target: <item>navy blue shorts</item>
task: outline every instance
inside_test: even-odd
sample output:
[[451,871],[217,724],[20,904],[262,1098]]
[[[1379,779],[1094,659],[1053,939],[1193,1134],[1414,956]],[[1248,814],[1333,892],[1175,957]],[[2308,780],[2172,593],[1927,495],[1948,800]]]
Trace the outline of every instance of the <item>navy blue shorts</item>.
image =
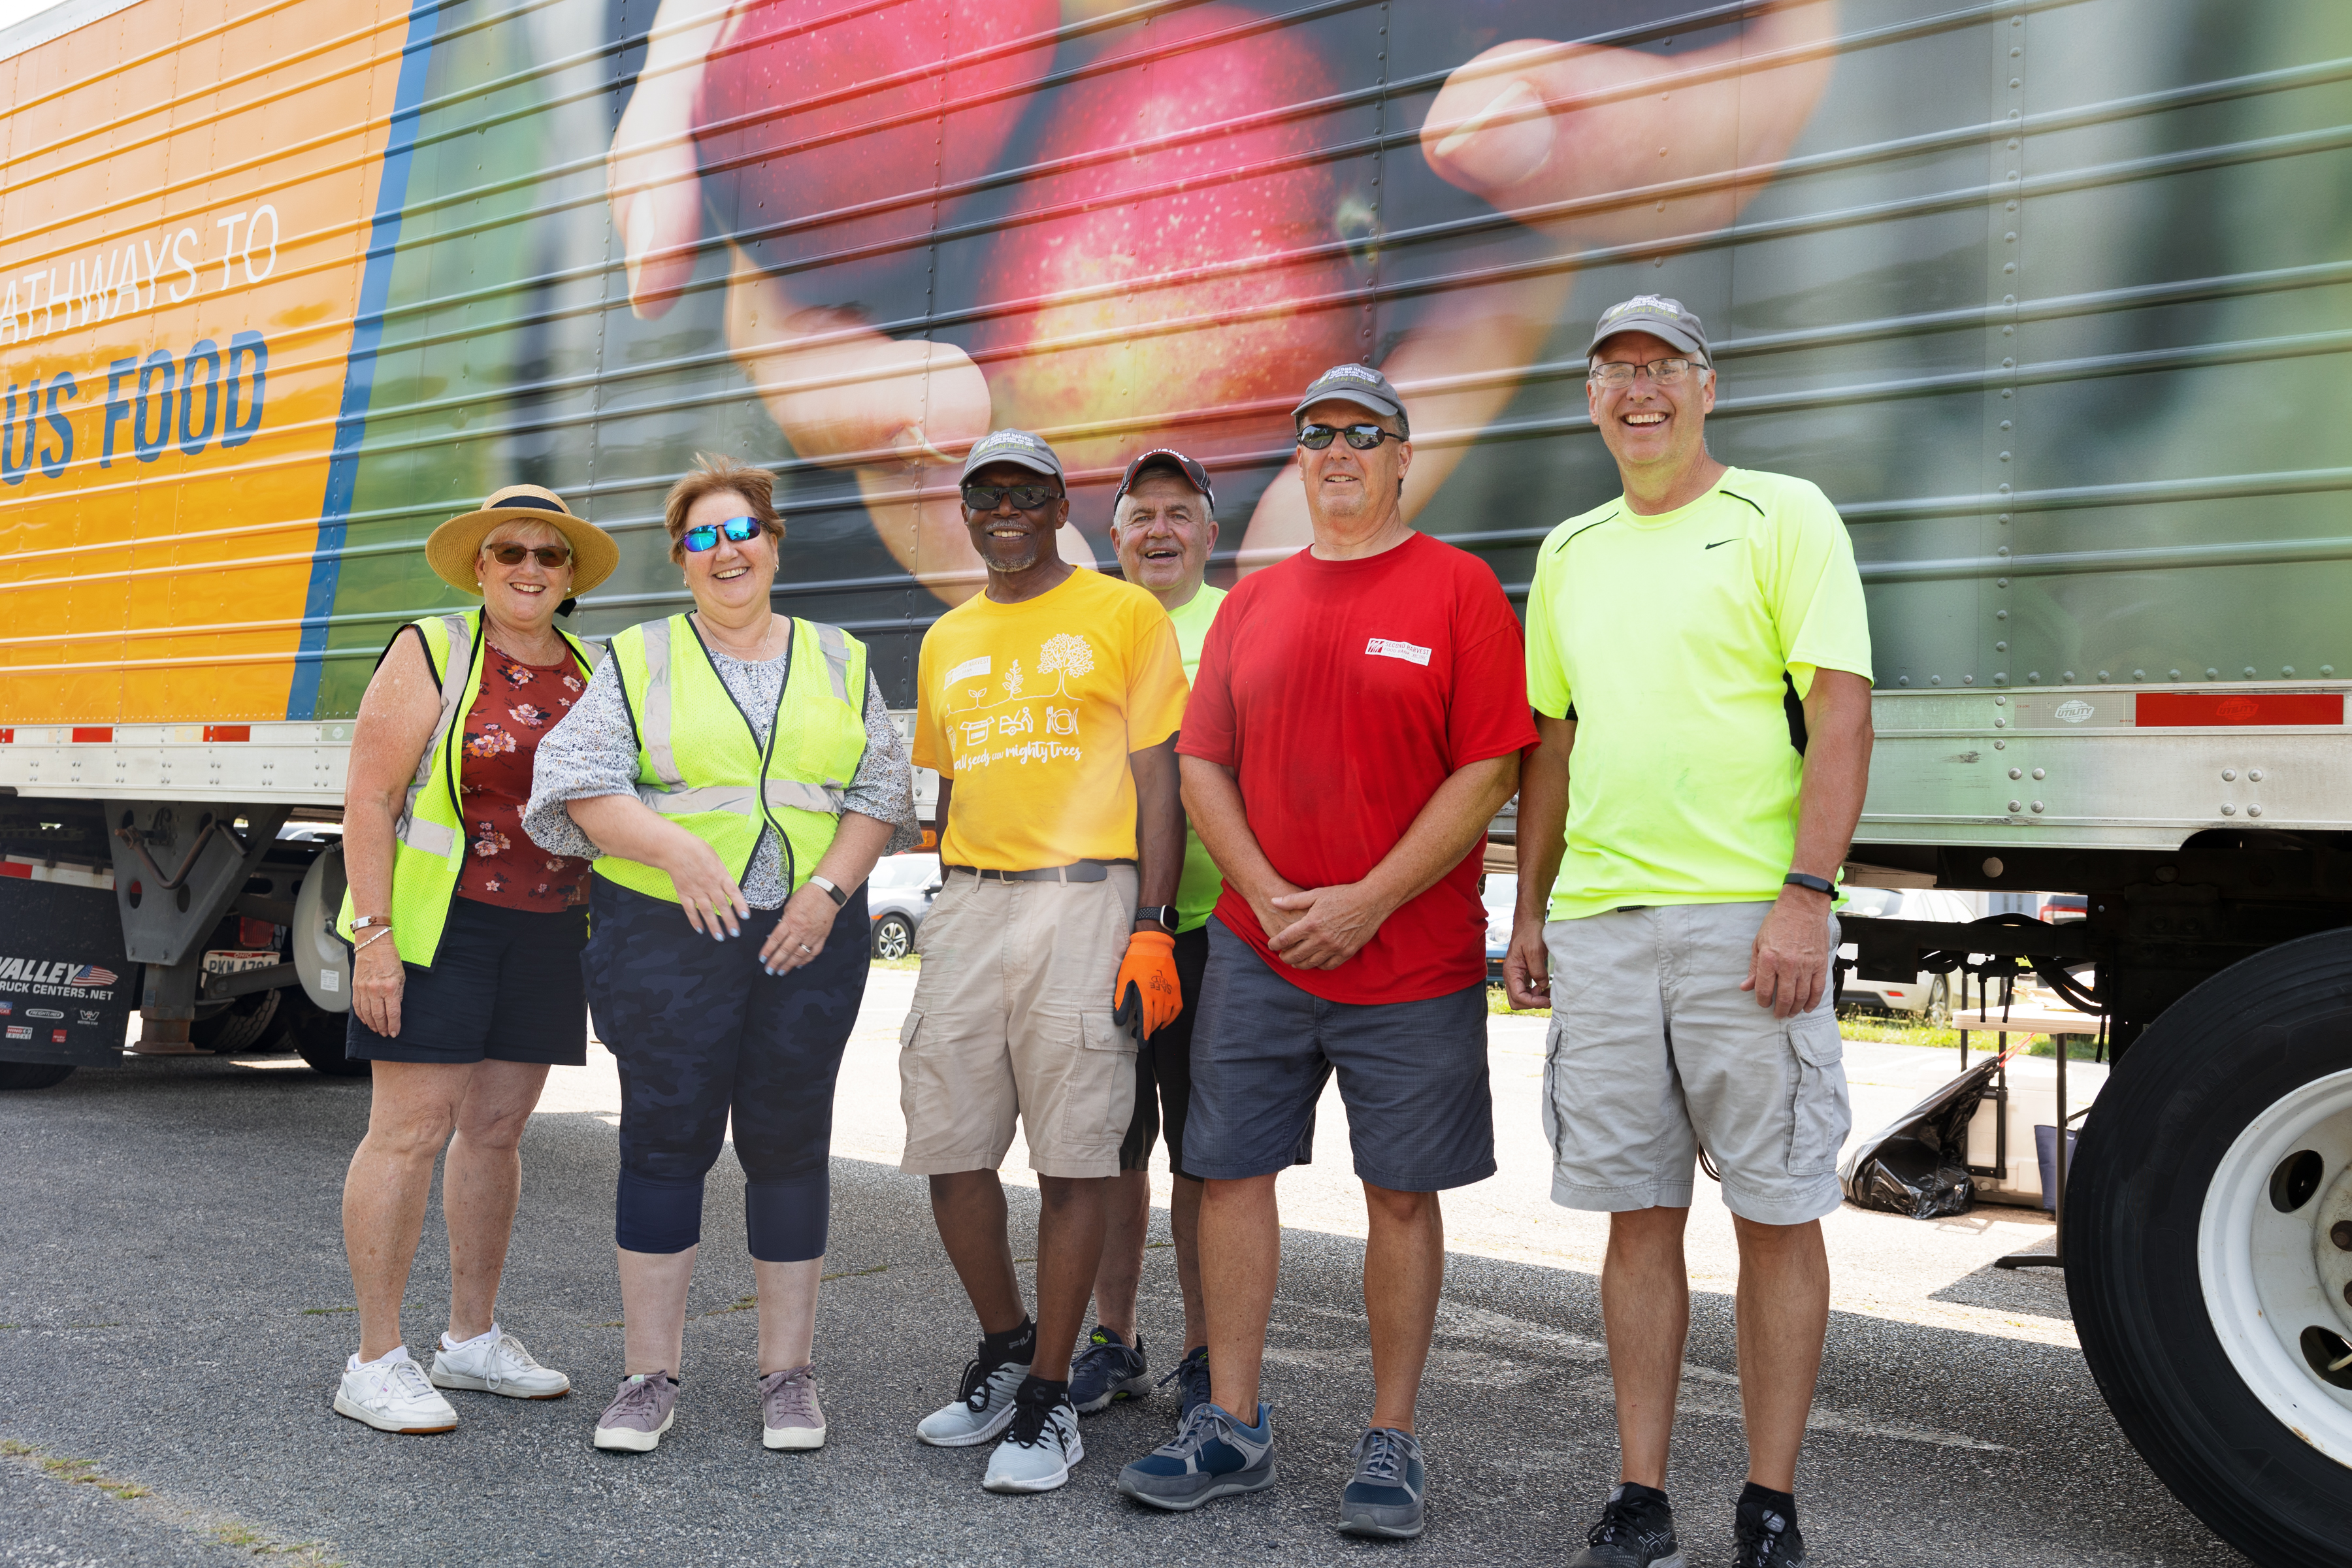
[[598,1034],[616,1059],[622,1092],[615,1239],[627,1251],[674,1255],[699,1242],[704,1184],[730,1131],[745,1176],[747,1242],[755,1260],[801,1262],[824,1255],[829,1210],[829,1146],[836,1071],[860,1007],[869,968],[870,927],[865,889],[853,893],[814,961],[780,976],[761,968],[759,950],[782,912],[755,910],[740,922],[740,935],[721,942],[693,930],[678,904],[634,891],[601,876],[593,879],[593,934],[584,958]]
[[1486,985],[1481,982],[1452,994],[1406,1003],[1354,1005],[1322,1000],[1282,977],[1218,920],[1213,919],[1201,1014],[1191,1040],[1191,1098],[1183,1158],[1189,1173],[1207,1180],[1236,1180],[1275,1173],[1291,1164],[1324,1087],[1336,1069],[1348,1116],[1356,1175],[1369,1184],[1398,1192],[1434,1192],[1474,1184],[1496,1171],[1487,1063]]
[[354,1059],[459,1065],[488,1060],[581,1067],[585,1061],[587,1018],[580,958],[588,936],[585,908],[552,911],[523,910],[456,896],[430,969],[406,963],[399,1035],[387,1038],[363,1024],[355,1011],[347,1016],[346,1057]]

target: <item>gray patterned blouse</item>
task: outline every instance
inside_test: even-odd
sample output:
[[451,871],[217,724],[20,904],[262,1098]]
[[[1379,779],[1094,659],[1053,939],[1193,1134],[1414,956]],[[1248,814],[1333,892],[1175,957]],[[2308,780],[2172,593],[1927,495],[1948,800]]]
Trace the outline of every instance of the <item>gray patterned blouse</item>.
[[[570,800],[635,793],[640,748],[612,658],[600,660],[585,692],[538,744],[531,794],[521,822],[528,836],[548,852],[594,859],[602,853],[563,808]],[[841,807],[894,826],[885,854],[896,853],[919,842],[911,765],[907,747],[870,672],[864,717],[867,739],[866,752]],[[785,671],[785,657],[761,662],[741,661],[713,649],[710,656],[722,682],[751,721],[761,748],[767,747]],[[787,897],[780,840],[773,829],[765,829],[740,885],[748,904],[760,910],[780,908]]]

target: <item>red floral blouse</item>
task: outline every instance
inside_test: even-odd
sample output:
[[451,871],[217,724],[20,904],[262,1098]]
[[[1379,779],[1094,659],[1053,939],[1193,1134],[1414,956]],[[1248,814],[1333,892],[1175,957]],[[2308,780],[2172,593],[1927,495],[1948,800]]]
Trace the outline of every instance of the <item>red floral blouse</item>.
[[512,909],[553,911],[588,901],[588,861],[545,852],[522,832],[521,814],[530,794],[535,751],[541,736],[567,713],[586,685],[572,658],[546,666],[526,664],[486,644],[487,667],[476,702],[465,718],[459,782],[468,851],[460,877],[457,896]]

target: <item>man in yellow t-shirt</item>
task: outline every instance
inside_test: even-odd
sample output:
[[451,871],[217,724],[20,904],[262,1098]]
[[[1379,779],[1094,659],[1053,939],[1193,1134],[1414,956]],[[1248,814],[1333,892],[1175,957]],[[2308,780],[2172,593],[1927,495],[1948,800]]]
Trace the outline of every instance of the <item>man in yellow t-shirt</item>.
[[[1035,1492],[1060,1487],[1081,1455],[1068,1369],[1101,1254],[1107,1203],[1133,1110],[1137,1040],[1168,1025],[1181,1008],[1172,950],[1184,832],[1173,746],[1188,692],[1175,630],[1150,593],[1060,560],[1055,537],[1069,512],[1061,461],[1039,437],[1008,428],[975,445],[961,477],[966,525],[989,574],[985,592],[946,612],[926,635],[919,658],[913,759],[940,774],[938,806],[944,885],[921,927],[922,970],[901,1037],[902,1103],[908,1127],[902,1170],[929,1176],[937,1227],[982,1323],[981,1347],[953,1400],[918,1426],[919,1439],[941,1447],[973,1447],[1002,1436],[982,1485],[994,1492]],[[999,1167],[1019,1120],[1041,1185],[1036,1320],[1030,1321],[1013,1268]]]

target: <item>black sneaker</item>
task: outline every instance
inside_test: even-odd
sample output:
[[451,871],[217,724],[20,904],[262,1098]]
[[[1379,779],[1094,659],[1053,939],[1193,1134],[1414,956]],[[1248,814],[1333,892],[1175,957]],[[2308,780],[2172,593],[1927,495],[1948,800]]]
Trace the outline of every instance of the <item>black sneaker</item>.
[[1589,1531],[1587,1548],[1569,1562],[1568,1568],[1685,1568],[1685,1558],[1678,1549],[1671,1508],[1663,1491],[1622,1482],[1613,1489],[1600,1521]]
[[1742,1497],[1736,1510],[1734,1568],[1805,1568],[1808,1560],[1804,1543],[1794,1520],[1773,1506]]

